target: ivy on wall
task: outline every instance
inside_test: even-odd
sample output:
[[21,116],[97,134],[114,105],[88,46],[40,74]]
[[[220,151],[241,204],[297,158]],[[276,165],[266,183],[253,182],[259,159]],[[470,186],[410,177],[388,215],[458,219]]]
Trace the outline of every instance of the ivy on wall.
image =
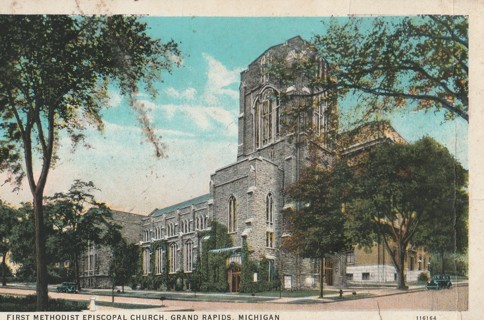
[[[139,273],[136,278],[134,286],[139,285],[140,289],[144,289],[157,290],[161,289],[172,290],[180,290],[189,289],[195,291],[215,291],[222,292],[227,291],[228,287],[227,270],[226,262],[231,252],[214,253],[209,250],[232,247],[232,241],[227,229],[225,226],[216,222],[212,222],[210,230],[203,232],[198,235],[202,241],[201,245],[202,249],[197,256],[195,263],[193,272],[189,273],[184,273],[182,269],[175,274],[169,274],[168,244],[166,240],[161,240],[151,243],[149,249],[152,254],[150,261],[150,272],[147,276]],[[155,266],[156,260],[154,254],[158,248],[163,248],[163,272],[160,274],[155,274]],[[142,259],[143,254],[140,254],[140,266],[143,262]]]
[[[168,244],[166,240],[159,240],[151,243],[149,249],[152,254],[150,261],[150,268],[151,272],[147,275],[138,274],[135,282],[142,289],[158,290],[162,289],[179,291],[189,289],[193,291],[213,292],[224,292],[229,289],[227,260],[233,253],[229,251],[215,252],[209,252],[212,250],[232,247],[233,243],[226,226],[214,221],[211,225],[210,230],[199,233],[199,253],[196,258],[193,272],[187,273],[181,270],[174,274],[169,274]],[[280,283],[276,270],[270,270],[270,261],[264,257],[254,260],[251,256],[251,252],[247,240],[243,237],[241,253],[242,262],[240,280],[240,292],[252,293],[279,289]],[[155,253],[159,248],[163,249],[163,270],[161,274],[155,274],[156,266]],[[140,254],[140,265],[142,265],[142,254]],[[254,281],[254,274],[257,274],[257,281]]]
[[[260,258],[258,261],[254,261],[251,257],[247,241],[244,237],[242,247],[242,260],[241,275],[240,292],[247,293],[251,293],[275,290],[280,289],[280,282],[279,277],[275,269],[270,270],[270,263],[268,259],[264,257]],[[254,274],[257,274],[257,282],[254,278]]]
[[202,244],[201,262],[200,275],[201,273],[200,290],[203,291],[211,291],[224,292],[228,290],[228,275],[226,262],[232,252],[219,252],[221,253],[210,252],[210,250],[231,247],[233,246],[231,237],[228,233],[227,227],[215,221],[213,221],[211,225],[211,229],[202,235],[203,238],[208,238]]

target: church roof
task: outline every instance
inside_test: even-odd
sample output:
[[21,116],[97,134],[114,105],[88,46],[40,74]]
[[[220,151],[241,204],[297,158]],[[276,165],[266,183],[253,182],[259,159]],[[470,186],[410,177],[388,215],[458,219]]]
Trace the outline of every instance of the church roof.
[[206,202],[211,199],[211,195],[210,194],[206,194],[201,196],[172,205],[171,206],[160,209],[155,209],[151,214],[151,216],[155,217],[180,209],[199,204]]
[[280,43],[270,47],[267,49],[249,64],[249,66],[250,66],[255,63],[263,56],[267,53],[271,51],[278,50],[276,49],[283,46],[298,47],[309,46],[311,45],[308,41],[304,40],[301,36],[297,35],[289,39],[283,43]]
[[388,120],[380,120],[376,121],[370,122],[358,127],[340,134],[339,138],[343,145],[345,150],[342,152],[346,154],[380,143],[384,140],[391,141],[395,143],[406,143],[405,139],[396,131]]

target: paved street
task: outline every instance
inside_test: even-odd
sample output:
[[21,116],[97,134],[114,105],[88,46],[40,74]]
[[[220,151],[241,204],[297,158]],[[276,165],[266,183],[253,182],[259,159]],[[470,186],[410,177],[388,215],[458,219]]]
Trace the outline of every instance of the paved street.
[[[362,289],[357,292],[361,294],[371,294],[371,297],[353,300],[320,299],[316,297],[296,298],[277,298],[268,302],[249,303],[241,302],[215,302],[171,300],[162,301],[153,299],[126,297],[116,297],[114,302],[121,303],[153,305],[153,309],[137,309],[136,312],[173,311],[191,311],[250,312],[258,311],[263,312],[302,311],[318,311],[329,310],[350,311],[363,310],[367,311],[390,310],[409,310],[454,311],[465,311],[468,307],[468,287],[466,283],[448,290],[431,291],[419,290],[404,292],[392,288],[372,289]],[[52,298],[63,298],[89,301],[93,295],[87,294],[68,294],[52,292],[48,294]],[[20,295],[33,294],[33,290],[6,288],[1,287],[0,292]],[[96,296],[97,301],[111,302],[111,296]],[[97,306],[96,311],[121,310],[105,306]]]

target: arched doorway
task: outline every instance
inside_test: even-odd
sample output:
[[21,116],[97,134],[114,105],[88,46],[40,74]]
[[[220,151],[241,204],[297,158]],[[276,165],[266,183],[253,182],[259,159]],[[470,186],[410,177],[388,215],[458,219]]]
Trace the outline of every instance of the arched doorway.
[[229,288],[230,292],[239,292],[240,290],[240,265],[235,263],[231,263],[229,266],[228,273],[228,278]]

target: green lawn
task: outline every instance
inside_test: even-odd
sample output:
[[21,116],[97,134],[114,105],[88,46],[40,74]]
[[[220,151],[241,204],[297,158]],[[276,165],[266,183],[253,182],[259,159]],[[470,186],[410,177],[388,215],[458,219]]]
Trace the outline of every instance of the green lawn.
[[[321,291],[317,290],[298,290],[296,291],[282,291],[281,296],[284,297],[294,298],[307,297],[319,296]],[[267,292],[263,292],[257,293],[254,295],[259,296],[272,297],[277,298],[281,295],[279,291],[269,291]],[[333,290],[323,290],[323,296],[329,294],[338,294],[339,291]]]
[[[34,295],[23,296],[9,295],[0,295],[0,312],[31,312],[35,311],[36,307],[36,296]],[[83,301],[75,301],[60,299],[49,299],[49,304],[48,311],[53,312],[53,311],[70,312],[78,312],[87,309],[87,303]]]

